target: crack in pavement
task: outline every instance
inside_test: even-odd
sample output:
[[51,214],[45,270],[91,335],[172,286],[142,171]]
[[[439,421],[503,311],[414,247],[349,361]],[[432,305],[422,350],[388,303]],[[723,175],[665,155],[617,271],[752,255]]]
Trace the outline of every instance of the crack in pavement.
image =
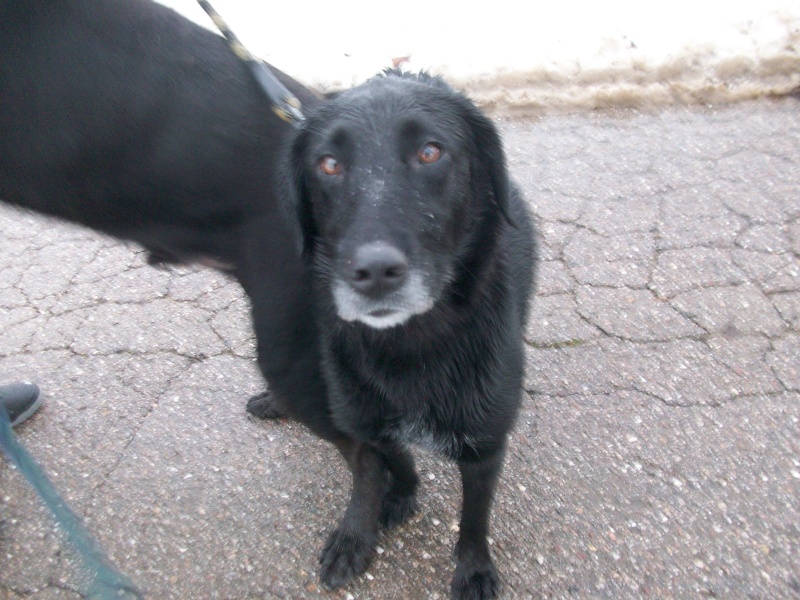
[[[800,420],[800,169],[800,111],[795,100],[712,107],[675,108],[651,113],[625,111],[500,122],[511,170],[538,218],[543,269],[525,335],[526,361],[522,415],[509,440],[509,457],[493,518],[494,549],[509,597],[614,596],[690,597],[696,595],[779,597],[796,594],[800,484],[797,431]],[[145,266],[142,254],[91,233],[0,208],[1,280],[9,289],[0,301],[8,325],[0,343],[0,376],[35,379],[55,397],[20,432],[52,468],[76,505],[106,537],[106,550],[155,597],[317,597],[314,555],[347,492],[323,447],[296,425],[255,423],[244,417],[237,380],[257,381],[254,368],[248,306],[239,287],[217,273],[194,269],[163,273]],[[359,597],[422,597],[447,591],[439,576],[451,569],[448,554],[432,549],[443,534],[422,517],[380,542],[398,544],[374,562],[374,579],[357,580],[350,592]],[[71,590],[64,557],[54,569],[46,561],[56,555],[47,524],[24,519],[29,501],[21,483],[0,470],[3,487],[0,517],[14,521],[0,547],[0,590],[44,590],[53,580]],[[424,489],[427,510],[443,524],[458,520],[457,480]],[[109,395],[97,407],[87,403],[85,388]],[[72,469],[92,479],[87,493]],[[156,507],[170,523],[153,522]]]

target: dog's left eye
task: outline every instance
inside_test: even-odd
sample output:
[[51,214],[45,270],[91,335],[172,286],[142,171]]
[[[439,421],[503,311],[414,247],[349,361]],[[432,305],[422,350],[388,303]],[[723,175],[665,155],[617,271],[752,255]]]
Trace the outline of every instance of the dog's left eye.
[[420,148],[417,154],[420,161],[424,164],[429,164],[437,162],[442,157],[442,150],[436,143],[428,142]]

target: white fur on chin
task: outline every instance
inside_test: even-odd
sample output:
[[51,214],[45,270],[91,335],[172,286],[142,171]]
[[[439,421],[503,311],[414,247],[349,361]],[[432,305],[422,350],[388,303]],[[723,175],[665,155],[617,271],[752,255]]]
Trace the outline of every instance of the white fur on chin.
[[[418,271],[412,270],[409,274],[408,280],[401,288],[390,294],[385,298],[374,300],[366,297],[359,293],[346,283],[338,280],[334,283],[333,294],[338,316],[342,319],[349,322],[359,321],[374,329],[386,329],[400,325],[416,315],[425,313],[433,307],[434,301],[430,294],[429,288],[425,284],[422,276]],[[386,312],[387,314],[375,315],[379,312]]]

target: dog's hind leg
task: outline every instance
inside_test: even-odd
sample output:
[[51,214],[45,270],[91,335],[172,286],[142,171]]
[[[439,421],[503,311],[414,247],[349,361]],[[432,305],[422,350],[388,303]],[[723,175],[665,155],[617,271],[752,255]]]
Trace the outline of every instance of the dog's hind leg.
[[387,465],[382,455],[372,447],[348,438],[341,438],[333,441],[347,461],[353,475],[353,485],[350,503],[339,526],[330,536],[320,556],[320,581],[327,588],[334,589],[345,585],[354,577],[363,573],[367,568],[372,558],[378,536],[381,501],[387,486]]
[[380,447],[391,476],[391,485],[383,497],[380,520],[382,526],[389,529],[399,526],[416,513],[418,509],[416,493],[419,481],[412,455],[406,448],[395,446]]
[[459,461],[459,468],[462,476],[463,500],[459,539],[455,551],[457,566],[451,585],[452,599],[488,599],[495,598],[499,584],[498,576],[490,556],[487,540],[490,509],[503,461],[504,451],[499,451],[490,457],[475,461]]

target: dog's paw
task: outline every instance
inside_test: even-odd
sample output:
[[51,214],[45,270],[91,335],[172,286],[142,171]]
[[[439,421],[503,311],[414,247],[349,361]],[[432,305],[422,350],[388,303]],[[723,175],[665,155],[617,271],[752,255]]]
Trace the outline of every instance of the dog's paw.
[[399,495],[389,491],[384,495],[382,503],[380,519],[381,526],[387,529],[392,529],[404,523],[418,512],[418,506],[416,494],[404,495]]
[[247,403],[246,411],[261,419],[275,419],[288,416],[286,411],[279,400],[272,395],[268,390],[250,398]]
[[343,533],[337,529],[330,537],[320,556],[320,580],[323,585],[330,590],[344,586],[357,576],[365,572],[371,560],[374,550],[374,544],[368,542],[357,536]]
[[451,596],[453,600],[486,600],[495,598],[499,589],[499,578],[492,562],[488,560],[478,567],[469,566],[459,561],[454,577],[451,583]]

